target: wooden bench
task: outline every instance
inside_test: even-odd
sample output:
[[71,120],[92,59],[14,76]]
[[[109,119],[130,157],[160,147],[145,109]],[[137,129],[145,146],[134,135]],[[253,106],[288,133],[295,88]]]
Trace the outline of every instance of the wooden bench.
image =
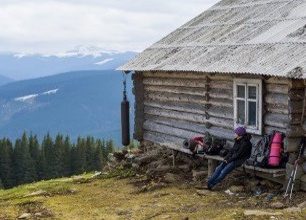
[[[281,184],[285,184],[286,180],[285,182],[286,170],[284,169],[273,169],[263,168],[246,165],[244,164],[243,166],[238,168],[238,170],[247,172],[248,173],[253,174],[256,176],[270,180]],[[207,159],[208,161],[208,176],[212,175],[215,169],[218,165],[218,163],[224,160],[223,157],[216,155],[196,154],[195,156],[203,159]],[[192,155],[192,153],[189,149],[173,147],[167,147],[173,150],[173,166],[175,166],[175,158],[178,152],[186,153],[187,154]]]

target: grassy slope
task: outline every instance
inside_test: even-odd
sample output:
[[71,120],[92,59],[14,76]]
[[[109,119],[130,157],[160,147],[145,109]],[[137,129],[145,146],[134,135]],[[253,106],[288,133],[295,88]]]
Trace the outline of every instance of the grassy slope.
[[[177,186],[170,186],[152,191],[148,192],[141,192],[135,184],[136,179],[103,178],[81,184],[70,178],[64,178],[25,185],[9,190],[0,190],[0,219],[14,219],[24,212],[40,212],[49,214],[49,218],[53,219],[156,219],[181,219],[187,217],[190,219],[245,219],[243,216],[243,210],[239,204],[229,205],[229,198],[224,194],[215,192],[211,193],[207,196],[198,196],[194,188],[190,188],[183,185]],[[302,219],[306,214],[306,209],[303,213],[285,214],[281,217],[288,220],[291,216],[295,219]],[[40,196],[24,197],[29,194],[38,190],[43,190],[48,193],[44,196]],[[264,219],[270,219],[266,217]]]

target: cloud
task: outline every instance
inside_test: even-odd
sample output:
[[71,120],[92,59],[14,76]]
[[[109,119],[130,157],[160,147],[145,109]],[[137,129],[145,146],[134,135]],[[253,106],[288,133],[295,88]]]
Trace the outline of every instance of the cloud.
[[0,52],[6,51],[22,53],[56,53],[71,49],[77,45],[95,45],[106,49],[123,50],[142,50],[179,26],[183,24],[203,11],[218,0],[140,0],[39,0],[0,0],[0,31]]

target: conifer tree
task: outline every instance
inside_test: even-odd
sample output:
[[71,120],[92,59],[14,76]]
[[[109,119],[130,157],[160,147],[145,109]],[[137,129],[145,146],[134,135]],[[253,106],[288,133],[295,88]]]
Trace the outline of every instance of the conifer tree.
[[36,135],[34,136],[31,134],[29,138],[29,152],[33,162],[34,162],[35,170],[36,175],[38,179],[39,174],[38,172],[39,168],[39,164],[40,148],[39,143]]
[[106,144],[105,140],[102,140],[102,142],[99,138],[98,143],[98,144],[101,148],[103,161],[106,161],[108,156],[108,154],[106,150]]
[[103,160],[102,151],[100,146],[96,145],[95,148],[94,156],[93,161],[94,169],[92,170],[99,171],[102,169],[103,164]]
[[37,161],[38,165],[37,170],[38,180],[48,179],[47,166],[47,164],[45,156],[45,147],[43,143],[39,152],[38,163]]
[[12,160],[13,156],[13,152],[12,143],[7,139],[4,139],[0,140],[0,179],[2,180],[2,184],[4,188],[9,188],[13,186],[14,186],[13,171],[13,164]]
[[77,141],[77,143],[73,153],[73,167],[75,174],[80,174],[86,171],[86,140],[83,138],[79,137]]
[[71,173],[71,144],[69,136],[66,136],[64,143],[63,153],[62,156],[61,160],[63,161],[63,176],[69,176]]
[[62,135],[60,134],[58,134],[55,139],[53,150],[54,154],[54,164],[53,162],[54,167],[55,177],[60,177],[64,176],[64,160],[63,162],[64,156],[64,140]]
[[106,152],[108,157],[108,153],[109,154],[114,152],[114,145],[113,140],[108,140],[106,143]]
[[95,153],[94,138],[89,136],[86,139],[86,167],[86,171],[93,171],[95,169],[94,160],[95,159],[94,156]]
[[46,162],[45,173],[45,178],[47,179],[56,178],[58,174],[56,168],[56,158],[55,154],[53,141],[49,133],[44,138],[42,145],[44,150],[45,164]]
[[16,183],[16,184],[20,184],[33,182],[38,179],[37,178],[35,170],[35,166],[33,161],[30,155],[29,148],[28,137],[27,139],[26,133],[24,133],[21,140],[17,139],[15,144],[13,162],[14,160],[14,172]]

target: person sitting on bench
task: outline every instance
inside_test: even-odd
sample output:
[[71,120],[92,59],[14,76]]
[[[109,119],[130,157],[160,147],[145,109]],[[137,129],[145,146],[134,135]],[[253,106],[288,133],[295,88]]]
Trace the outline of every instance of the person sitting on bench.
[[241,166],[251,155],[252,148],[252,144],[250,141],[251,137],[252,136],[247,133],[245,128],[243,127],[239,127],[234,130],[234,131],[236,135],[235,140],[233,147],[224,159],[224,161],[217,167],[212,175],[209,179],[207,184],[207,188],[211,190],[215,185],[219,183],[230,173],[236,168]]

